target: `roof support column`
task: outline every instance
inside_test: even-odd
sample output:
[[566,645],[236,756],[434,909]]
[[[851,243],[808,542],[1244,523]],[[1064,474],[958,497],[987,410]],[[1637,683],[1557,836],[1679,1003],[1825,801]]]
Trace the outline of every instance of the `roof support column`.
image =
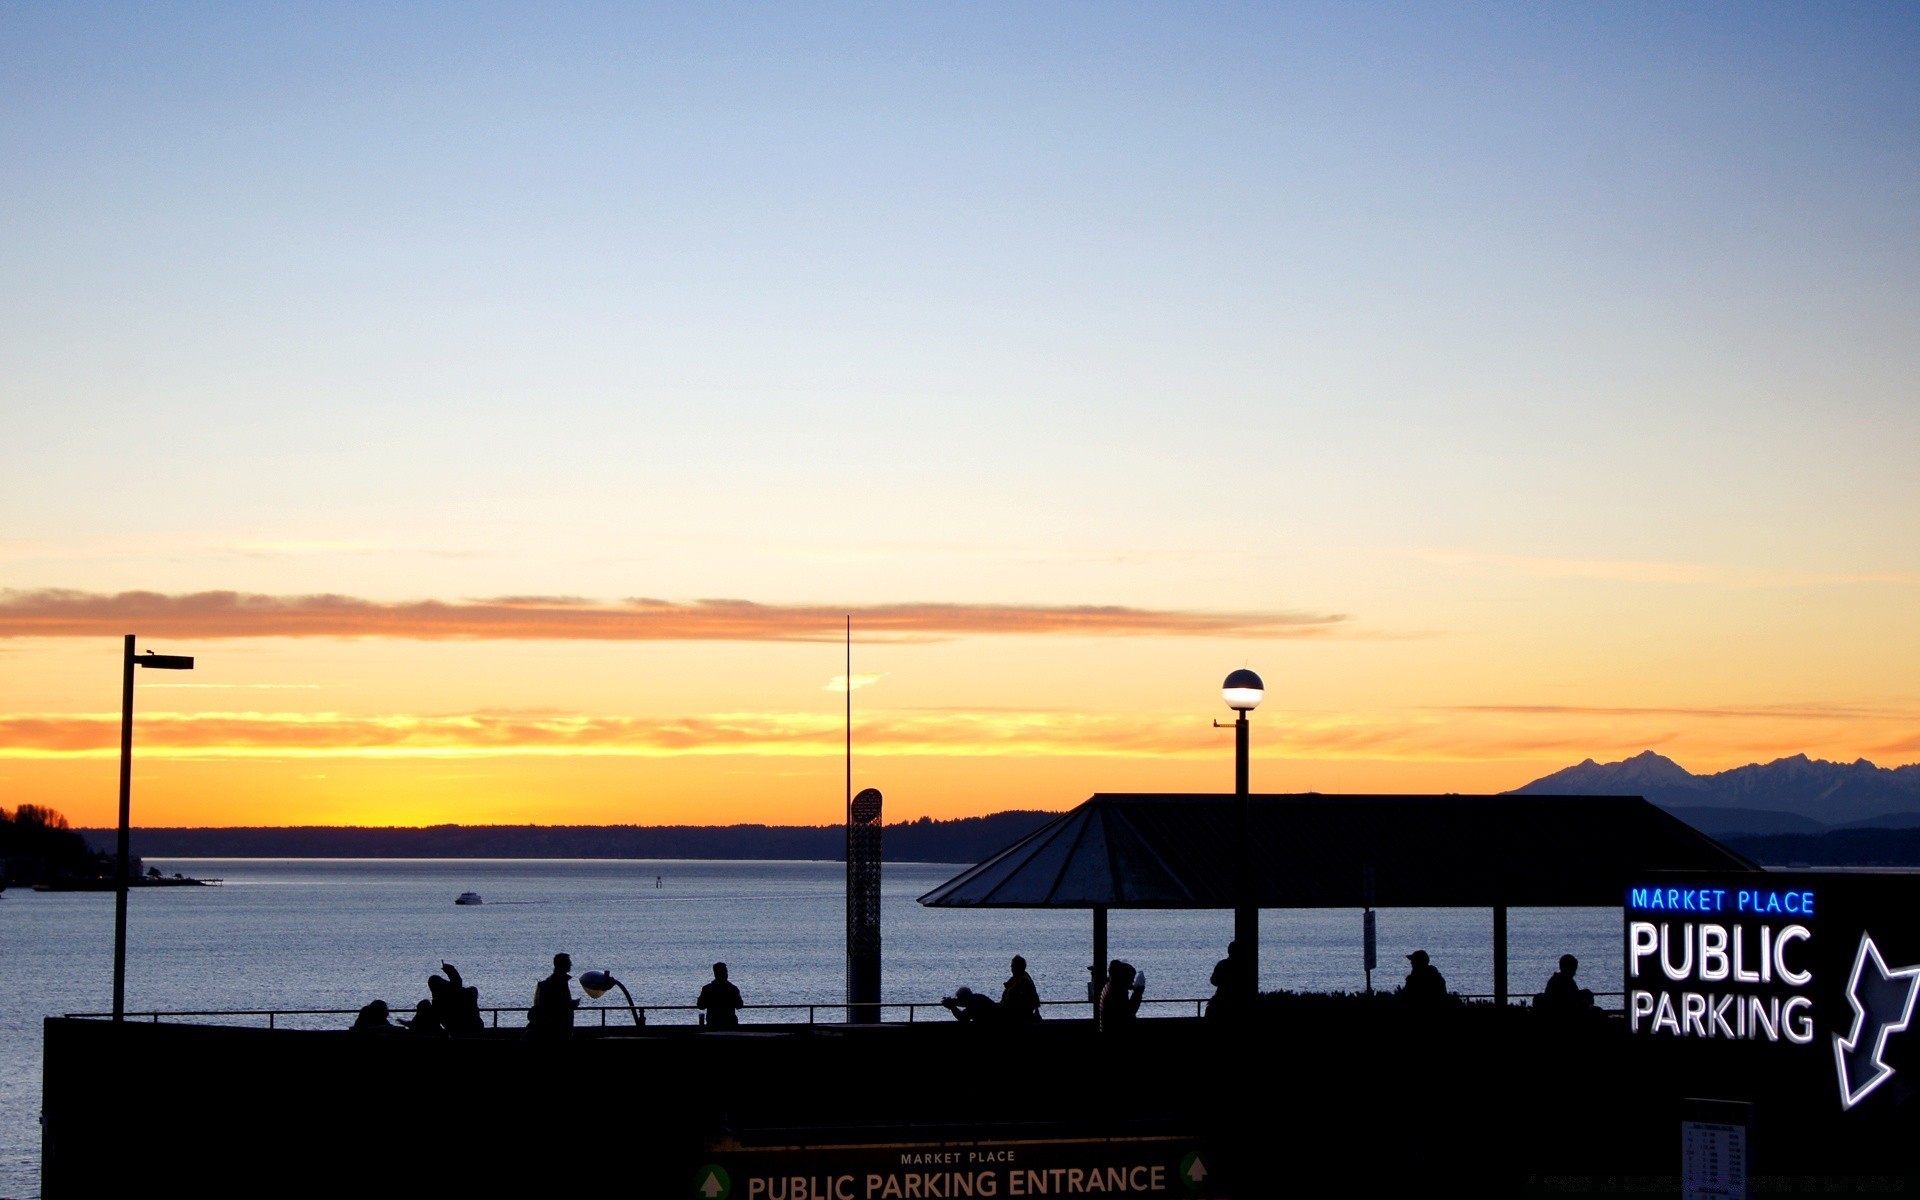
[[1107,976],[1108,959],[1108,911],[1106,906],[1095,906],[1093,910],[1092,943],[1092,965],[1089,982],[1089,1002],[1097,1004],[1100,990]]
[[1493,908],[1493,978],[1494,1000],[1497,1005],[1508,1005],[1508,909],[1504,904]]

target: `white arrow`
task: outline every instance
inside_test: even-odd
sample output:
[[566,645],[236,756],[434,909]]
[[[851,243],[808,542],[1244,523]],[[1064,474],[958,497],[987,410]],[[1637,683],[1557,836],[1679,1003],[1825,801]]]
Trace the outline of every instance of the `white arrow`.
[[1843,1111],[1852,1108],[1895,1073],[1883,1059],[1889,1036],[1908,1029],[1920,990],[1920,965],[1890,969],[1870,935],[1863,932],[1846,994],[1855,1016],[1848,1037],[1834,1036],[1834,1050]]
[[701,1193],[710,1200],[715,1200],[723,1190],[716,1173],[709,1171],[705,1181],[700,1189]]
[[1204,1181],[1208,1173],[1202,1160],[1196,1157],[1193,1162],[1187,1176],[1191,1181],[1197,1183]]

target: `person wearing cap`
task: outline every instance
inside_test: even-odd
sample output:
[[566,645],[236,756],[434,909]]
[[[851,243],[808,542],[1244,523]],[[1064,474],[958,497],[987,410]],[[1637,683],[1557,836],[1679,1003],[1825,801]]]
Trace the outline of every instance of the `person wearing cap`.
[[960,986],[953,995],[942,999],[941,1004],[952,1012],[958,1020],[964,1023],[991,1022],[998,1016],[998,1005],[988,996],[975,992],[967,986]]
[[1447,987],[1443,976],[1431,963],[1429,953],[1423,949],[1414,951],[1406,956],[1412,965],[1400,993],[1404,999],[1425,1008],[1435,1008],[1444,1004],[1447,998]]

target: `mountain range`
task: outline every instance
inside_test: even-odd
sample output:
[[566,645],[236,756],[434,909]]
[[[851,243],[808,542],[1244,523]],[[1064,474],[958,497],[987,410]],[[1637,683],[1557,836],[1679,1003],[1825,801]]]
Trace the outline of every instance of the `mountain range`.
[[1642,796],[1710,835],[1819,833],[1844,828],[1920,828],[1920,764],[1885,769],[1863,759],[1850,763],[1835,763],[1799,755],[1697,776],[1672,760],[1650,750],[1616,763],[1599,763],[1589,759],[1512,790],[1509,794]]

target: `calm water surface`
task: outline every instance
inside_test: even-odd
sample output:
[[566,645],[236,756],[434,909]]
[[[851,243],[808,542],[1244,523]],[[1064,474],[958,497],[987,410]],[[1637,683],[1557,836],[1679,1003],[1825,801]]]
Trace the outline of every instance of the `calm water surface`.
[[[571,953],[577,970],[608,969],[626,982],[640,1005],[688,1005],[722,959],[749,1003],[834,1004],[842,998],[843,865],[825,862],[466,860],[152,860],[164,872],[224,878],[224,886],[135,892],[130,898],[128,1010],[352,1008],[381,997],[400,1010],[425,995],[424,979],[446,958],[481,990],[481,1004],[525,1007],[556,950]],[[0,1161],[0,1197],[38,1196],[40,1021],[46,1016],[110,1008],[113,896],[11,891],[0,899]],[[1091,920],[1085,912],[929,910],[913,900],[964,868],[940,864],[888,864],[884,880],[884,999],[933,1002],[963,983],[997,995],[1011,953],[1024,953],[1044,999],[1083,999]],[[1231,931],[1230,912],[1113,912],[1109,950],[1147,972],[1149,998],[1206,996],[1206,980]],[[1364,983],[1358,910],[1264,913],[1262,988],[1358,991]],[[1564,951],[1581,957],[1583,978],[1598,990],[1617,986],[1620,972],[1620,911],[1517,909],[1510,916],[1511,980],[1516,993],[1539,989]],[[1490,991],[1490,915],[1482,910],[1382,910],[1378,916],[1382,987],[1398,984],[1407,950],[1427,948],[1456,992]],[[455,907],[452,899],[466,889],[483,894],[481,907]],[[167,1080],[191,1089],[219,1080]],[[651,1020],[687,1020],[684,1014],[656,1013]]]

